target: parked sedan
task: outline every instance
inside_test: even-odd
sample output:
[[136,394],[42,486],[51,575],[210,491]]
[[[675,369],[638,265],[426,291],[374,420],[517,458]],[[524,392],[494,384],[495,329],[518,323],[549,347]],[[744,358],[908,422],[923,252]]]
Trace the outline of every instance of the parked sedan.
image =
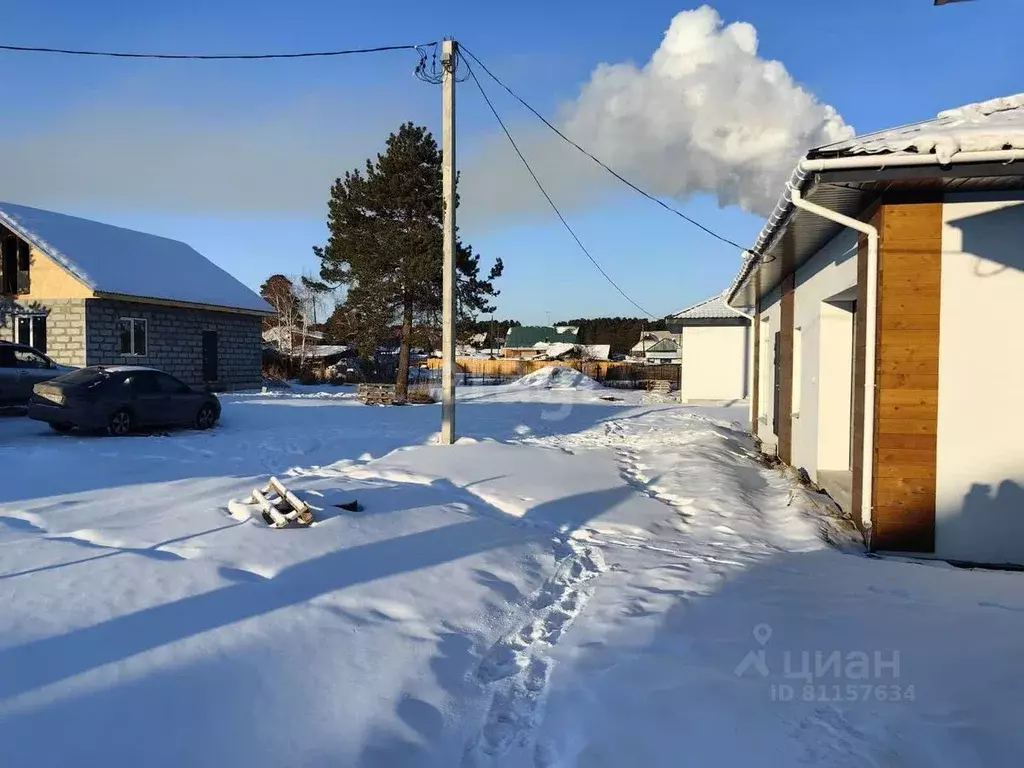
[[125,435],[138,428],[177,426],[192,426],[199,429],[208,429],[215,424],[221,413],[220,402],[214,394],[195,390],[170,374],[152,368],[132,366],[94,366],[85,368],[35,386],[28,410],[29,418],[47,422],[55,431],[66,432],[74,428],[84,431],[106,431],[113,435]]
[[30,346],[0,341],[0,406],[23,405],[29,401],[35,384],[50,380],[75,370],[71,367],[59,364]]

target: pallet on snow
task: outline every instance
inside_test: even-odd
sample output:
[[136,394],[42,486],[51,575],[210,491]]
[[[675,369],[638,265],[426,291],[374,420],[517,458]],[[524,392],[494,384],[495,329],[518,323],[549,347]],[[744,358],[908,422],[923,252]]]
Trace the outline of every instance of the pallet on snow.
[[248,503],[258,505],[263,519],[269,526],[276,528],[284,528],[293,523],[302,526],[308,526],[315,521],[311,508],[293,493],[285,487],[283,483],[275,477],[271,477],[266,488],[253,490]]
[[357,398],[366,405],[393,405],[396,401],[396,387],[394,384],[366,383],[357,384]]

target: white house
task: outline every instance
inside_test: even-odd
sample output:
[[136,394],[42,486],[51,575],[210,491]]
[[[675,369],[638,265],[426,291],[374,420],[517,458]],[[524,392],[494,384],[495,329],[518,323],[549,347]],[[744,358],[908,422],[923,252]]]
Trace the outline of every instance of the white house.
[[687,308],[667,318],[668,328],[680,338],[681,378],[681,402],[742,400],[748,396],[750,327],[750,317],[728,305],[723,294],[718,294]]
[[1024,564],[1024,340],[1019,311],[1024,304],[1024,94],[943,111],[937,118],[810,150],[800,163],[727,295],[732,306],[755,306],[753,430],[766,451],[807,472],[810,478],[829,491],[863,528],[872,549],[913,553],[975,563]]

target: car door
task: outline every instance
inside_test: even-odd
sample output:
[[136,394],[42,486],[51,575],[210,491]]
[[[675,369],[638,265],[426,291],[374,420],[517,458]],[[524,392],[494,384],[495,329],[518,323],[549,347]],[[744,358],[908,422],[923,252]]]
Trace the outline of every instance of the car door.
[[17,346],[12,348],[15,370],[17,371],[15,387],[16,399],[24,401],[30,399],[34,385],[53,378],[54,370],[49,360],[32,349]]
[[124,382],[130,393],[131,408],[137,425],[147,427],[156,426],[166,423],[167,411],[167,395],[159,388],[155,371],[133,371]]
[[0,405],[16,401],[17,384],[19,372],[14,363],[13,348],[8,344],[0,343]]
[[195,420],[199,407],[200,395],[183,382],[167,373],[155,371],[154,375],[157,387],[166,397],[166,411],[164,424],[190,424]]

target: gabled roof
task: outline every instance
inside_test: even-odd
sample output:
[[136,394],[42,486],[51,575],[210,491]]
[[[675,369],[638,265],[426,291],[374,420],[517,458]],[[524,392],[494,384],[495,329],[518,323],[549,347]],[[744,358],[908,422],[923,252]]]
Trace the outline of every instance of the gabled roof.
[[670,316],[678,320],[714,320],[719,319],[735,321],[740,315],[726,304],[724,293],[716,295],[690,306]]
[[573,344],[577,343],[577,333],[558,333],[554,327],[538,326],[516,326],[509,329],[504,345],[508,348],[532,348],[539,344],[562,342]]
[[[1024,109],[1024,93],[945,110],[932,119],[879,131],[809,150],[796,167],[773,210],[725,296],[732,305],[750,304],[777,286],[788,272],[800,266],[841,230],[841,225],[794,207],[791,190],[798,189],[806,200],[855,218],[885,193],[907,192],[916,196],[954,192],[987,192],[1024,189]],[[777,258],[784,249],[785,258]]]
[[645,350],[647,354],[654,353],[673,353],[677,352],[679,348],[677,343],[674,339],[664,338],[656,342]]
[[48,255],[84,284],[97,293],[120,295],[136,298],[177,301],[202,305],[269,313],[274,311],[260,296],[186,244],[166,238],[72,216],[24,206],[0,202],[0,223],[10,229]]

